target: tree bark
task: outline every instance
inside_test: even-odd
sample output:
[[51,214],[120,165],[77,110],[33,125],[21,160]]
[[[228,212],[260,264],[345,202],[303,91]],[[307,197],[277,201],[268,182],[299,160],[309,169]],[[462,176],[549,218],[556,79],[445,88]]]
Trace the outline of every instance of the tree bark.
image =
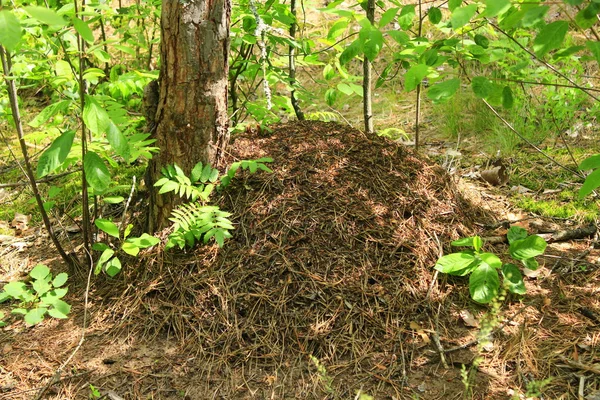
[[[169,164],[177,163],[188,175],[196,163],[200,161],[217,167],[228,140],[227,89],[229,40],[231,0],[174,0],[163,2],[161,21],[161,68],[159,80],[159,100],[155,118],[156,125],[155,138],[160,151],[150,162],[148,173],[151,182],[156,182],[160,177],[160,169]],[[181,201],[175,196],[161,195],[150,186],[150,232],[166,227],[172,208]]]
[[[366,55],[363,55],[363,110],[365,131],[368,135],[374,133],[373,115],[372,108],[372,66]],[[368,0],[366,12],[367,18],[374,27],[375,13],[375,0]]]

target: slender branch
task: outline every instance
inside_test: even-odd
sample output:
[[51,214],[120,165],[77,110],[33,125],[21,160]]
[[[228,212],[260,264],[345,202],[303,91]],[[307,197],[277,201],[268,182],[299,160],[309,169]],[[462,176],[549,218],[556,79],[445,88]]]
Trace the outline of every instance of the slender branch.
[[10,56],[2,45],[0,45],[0,57],[4,74],[5,82],[7,87],[12,114],[24,161],[25,170],[27,176],[45,226],[52,241],[62,259],[68,266],[73,267],[74,263],[72,259],[67,255],[54,232],[48,215],[44,207],[44,203],[39,192],[32,167],[24,137],[23,127],[18,104],[18,96],[15,81],[7,78],[11,73]]
[[[370,61],[365,54],[363,57],[363,112],[365,131],[366,134],[373,134],[374,130],[372,104],[372,66]],[[375,15],[375,0],[368,0],[366,12],[367,18],[372,25],[374,25]]]
[[[290,94],[292,106],[299,121],[305,120],[304,114],[299,104],[295,94],[296,78],[295,51],[295,47],[293,43],[289,47],[289,75],[290,85],[292,89]],[[296,20],[296,0],[290,0],[290,11],[294,18],[294,20],[290,26],[289,33],[293,41],[295,41],[296,29],[297,25]]]
[[592,93],[588,89],[583,87],[579,85],[565,74],[558,70],[557,68],[545,61],[540,58],[533,52],[528,49],[520,43],[513,37],[503,30],[498,26],[488,20],[489,25],[505,36],[537,61],[545,66],[559,76],[567,81],[576,88],[582,91],[588,95],[588,96],[597,101],[600,101],[600,98]]
[[[78,172],[80,171],[67,171],[62,173],[45,177],[36,181],[36,183],[46,183],[64,176]],[[12,182],[14,183],[10,183],[0,184],[0,188],[10,188],[26,186],[30,184],[30,182]]]

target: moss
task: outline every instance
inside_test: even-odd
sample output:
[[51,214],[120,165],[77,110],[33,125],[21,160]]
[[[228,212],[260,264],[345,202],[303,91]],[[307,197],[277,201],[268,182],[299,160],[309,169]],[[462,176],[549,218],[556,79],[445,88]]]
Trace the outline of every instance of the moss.
[[537,200],[529,196],[520,195],[516,197],[516,205],[526,211],[534,213],[542,216],[549,217],[569,219],[575,219],[587,221],[592,221],[598,217],[598,204],[594,202],[587,202],[579,200],[575,200],[576,197],[572,197],[571,201],[551,200]]

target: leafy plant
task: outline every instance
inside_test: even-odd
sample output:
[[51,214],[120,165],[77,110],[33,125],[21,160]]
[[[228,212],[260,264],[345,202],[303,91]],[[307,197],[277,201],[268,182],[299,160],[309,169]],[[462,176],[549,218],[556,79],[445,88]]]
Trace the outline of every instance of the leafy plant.
[[[68,274],[63,272],[58,274],[53,278],[51,271],[46,265],[38,264],[32,270],[29,275],[32,279],[30,283],[19,281],[11,282],[5,285],[2,292],[0,292],[0,303],[10,300],[18,302],[18,306],[12,309],[11,314],[22,315],[26,323],[30,325],[34,325],[42,321],[47,314],[54,318],[63,319],[67,318],[71,308],[71,306],[61,299],[67,294],[69,288],[63,287],[68,279]],[[4,314],[0,313],[0,319],[4,318]],[[0,326],[5,325],[1,321]]]
[[203,165],[202,161],[195,165],[189,178],[177,165],[169,165],[162,169],[163,178],[156,182],[154,186],[161,187],[159,194],[173,192],[183,198],[190,199],[191,203],[183,204],[173,210],[170,219],[174,224],[173,231],[169,236],[165,248],[170,249],[177,246],[181,249],[187,246],[192,247],[199,241],[206,243],[213,237],[221,248],[225,239],[231,237],[230,231],[234,229],[232,222],[227,218],[232,214],[223,211],[217,206],[205,205],[219,180],[218,188],[222,189],[230,185],[238,170],[247,170],[251,173],[256,173],[259,169],[268,172],[273,172],[265,163],[273,162],[272,158],[264,157],[256,160],[244,160],[232,163],[226,174],[219,178],[218,171],[209,165]]
[[119,245],[116,250],[108,244],[99,242],[93,245],[93,250],[102,252],[96,263],[95,272],[97,276],[103,269],[111,278],[115,276],[122,270],[122,263],[119,257],[119,253],[122,252],[134,257],[138,255],[141,249],[149,248],[159,243],[159,239],[146,233],[143,234],[139,237],[129,237],[133,227],[132,223],[128,225],[121,236],[119,227],[112,221],[105,219],[96,219],[94,222],[96,227],[110,236],[120,240]]
[[[518,294],[525,294],[526,290],[520,270],[514,263],[503,263],[499,257],[492,253],[482,251],[483,241],[478,235],[453,241],[451,245],[459,247],[469,247],[473,249],[450,254],[440,258],[435,265],[435,269],[441,272],[459,276],[465,276],[470,274],[469,283],[470,296],[477,302],[486,304],[493,300],[498,294],[500,286],[499,272],[503,276],[505,284],[510,292]],[[507,236],[509,243],[509,254],[514,260],[518,260],[527,268],[533,270],[537,269],[539,265],[535,258],[544,253],[547,243],[542,237],[535,235],[528,235],[525,229],[514,226],[509,229]]]
[[174,223],[173,227],[174,231],[169,236],[165,249],[169,249],[177,246],[182,249],[186,246],[193,247],[197,241],[202,240],[205,244],[213,237],[221,248],[224,244],[224,239],[232,237],[230,231],[234,229],[232,223],[228,218],[232,214],[222,211],[216,206],[212,206],[202,205],[198,203],[186,203],[173,210],[170,220]]
[[600,154],[595,154],[583,160],[579,166],[579,170],[585,171],[588,170],[593,170],[586,178],[584,183],[580,189],[579,194],[579,198],[582,198],[592,193],[596,189],[600,186]]

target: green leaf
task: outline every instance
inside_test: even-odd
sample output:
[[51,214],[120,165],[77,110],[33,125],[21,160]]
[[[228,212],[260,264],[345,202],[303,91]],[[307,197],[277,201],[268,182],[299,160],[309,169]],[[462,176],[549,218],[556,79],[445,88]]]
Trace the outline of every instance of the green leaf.
[[64,18],[59,15],[53,10],[43,7],[31,6],[23,7],[30,16],[44,24],[50,25],[54,28],[60,29],[66,25]]
[[107,112],[93,96],[85,95],[85,104],[83,112],[83,118],[84,122],[91,132],[97,134],[103,134],[108,131],[111,121]]
[[125,200],[123,196],[109,196],[107,197],[103,197],[102,200],[104,203],[109,204],[117,204],[121,203]]
[[35,308],[28,311],[24,318],[25,322],[30,325],[35,325],[42,321],[48,309],[41,307],[38,308]]
[[566,21],[555,21],[543,27],[536,37],[533,43],[533,49],[538,57],[542,57],[549,52],[560,47],[564,40],[566,34],[569,28],[569,23]]
[[512,91],[510,87],[506,85],[503,89],[502,94],[502,104],[504,108],[509,109],[513,107],[514,103],[514,99]]
[[111,221],[106,219],[97,219],[93,222],[99,229],[111,236],[116,237],[114,238],[119,238],[120,234],[119,233],[119,229],[117,225]]
[[428,12],[428,16],[429,20],[433,25],[437,25],[442,19],[442,13],[440,9],[436,7],[431,7]]
[[357,56],[363,52],[363,45],[361,40],[357,39],[350,44],[342,53],[339,58],[340,65],[344,65]]
[[448,3],[448,9],[452,12],[462,4],[462,0],[449,0]]
[[597,62],[600,64],[600,42],[596,41],[586,41],[586,46],[592,53]]
[[483,241],[480,236],[474,236],[473,239],[473,248],[474,248],[476,252],[480,251],[483,245]]
[[469,278],[469,289],[471,296],[475,301],[483,304],[487,304],[497,296],[500,285],[498,273],[496,269],[485,263],[481,263],[478,267],[474,269]]
[[43,152],[39,159],[36,171],[37,177],[41,178],[54,171],[62,165],[67,158],[72,146],[75,135],[74,131],[69,130],[65,132],[60,136],[54,140],[50,147]]
[[4,291],[10,296],[13,298],[18,299],[22,296],[28,291],[25,283],[18,281],[14,282],[10,282],[3,287]]
[[205,182],[207,182],[212,173],[212,168],[208,163],[203,169],[200,177],[200,181],[204,183]]
[[511,226],[507,233],[507,239],[509,243],[509,244],[514,242],[515,241],[525,239],[527,236],[527,230],[521,227],[517,226]]
[[521,260],[521,261],[525,267],[533,271],[537,270],[539,268],[539,264],[535,258],[528,258],[530,259]]
[[457,8],[452,12],[450,20],[453,29],[457,29],[464,26],[470,22],[470,21],[475,15],[477,11],[477,4],[471,4],[466,6]]
[[109,143],[117,155],[122,156],[127,162],[130,157],[130,147],[127,139],[123,133],[119,129],[110,119],[106,128],[106,137]]
[[587,158],[581,162],[578,168],[580,170],[588,170],[600,168],[600,154],[596,154]]
[[391,30],[386,32],[389,36],[390,36],[398,43],[402,45],[406,45],[410,42],[410,38],[408,34],[402,31]]
[[202,175],[203,169],[203,164],[202,162],[198,162],[193,168],[190,175],[190,179],[192,183],[196,183],[196,182],[200,181]]
[[34,289],[38,296],[40,296],[46,293],[52,289],[52,287],[50,283],[45,280],[41,279],[42,280],[34,280],[31,284],[33,289]]
[[50,273],[50,269],[46,266],[42,264],[37,264],[32,270],[29,275],[34,279],[37,280],[45,280],[46,278]]
[[429,73],[429,67],[425,64],[418,64],[413,66],[409,69],[405,75],[405,91],[409,92],[415,89]]
[[487,49],[489,46],[489,40],[487,37],[480,34],[476,34],[474,37],[474,39],[475,43],[485,49]]
[[68,315],[71,309],[71,306],[67,303],[61,300],[57,300],[53,305],[53,308],[52,308],[48,310],[48,314],[53,317],[59,319],[64,319],[68,318]]
[[164,183],[159,191],[159,194],[162,194],[178,190],[180,186],[177,182],[172,181],[168,181]]
[[476,96],[481,98],[485,98],[491,95],[494,88],[492,82],[485,77],[479,76],[473,78],[471,82],[471,86],[473,91]]
[[113,257],[110,261],[106,263],[105,270],[108,276],[113,277],[117,275],[121,270],[122,268],[121,262],[118,257]]
[[391,8],[387,10],[384,12],[379,20],[379,27],[382,28],[386,26],[388,24],[393,21],[397,14],[399,10],[399,8],[395,7],[397,8]]
[[32,127],[37,128],[44,124],[51,118],[60,112],[64,113],[68,108],[72,101],[70,100],[64,100],[59,102],[51,104],[43,109],[28,125]]
[[596,169],[586,177],[585,181],[579,191],[579,198],[581,199],[593,192],[597,188],[600,186],[600,169]]
[[384,41],[382,33],[376,29],[370,29],[368,33],[367,37],[363,44],[363,51],[368,60],[372,62],[374,61],[381,50],[383,46]]
[[76,17],[73,17],[73,24],[75,29],[81,36],[85,41],[89,43],[93,43],[94,41],[94,37],[93,32],[90,28],[87,23]]
[[518,267],[513,264],[505,264],[502,269],[502,273],[507,284],[508,288],[510,292],[522,295],[526,293],[526,289],[524,284],[522,275]]
[[486,6],[482,16],[492,18],[496,16],[504,13],[510,9],[511,5],[510,0],[485,0],[485,4]]
[[536,235],[531,235],[524,239],[516,240],[511,243],[509,249],[510,254],[514,259],[519,260],[523,260],[535,257],[543,254],[546,248],[547,244],[545,240],[541,237]]
[[224,245],[224,233],[222,230],[218,229],[215,232],[214,237],[219,247],[223,247]]
[[106,248],[101,255],[97,262],[96,267],[94,272],[96,275],[99,274],[102,269],[102,268],[107,261],[114,255],[115,251],[109,248]]
[[140,236],[141,237],[127,239],[126,243],[127,242],[131,243],[138,247],[143,249],[151,247],[159,243],[160,239],[157,238],[146,233],[145,233]]
[[0,10],[0,45],[4,46],[7,51],[11,52],[15,50],[21,40],[22,35],[22,31],[20,23],[16,16],[11,11],[7,10]]
[[467,237],[456,240],[451,242],[452,247],[453,246],[460,247],[474,247],[475,236],[471,237]]
[[466,252],[457,252],[441,257],[437,262],[434,268],[442,273],[446,273],[456,275],[463,276],[470,272],[471,268],[477,263],[477,259],[473,254]]
[[131,242],[125,241],[122,246],[122,250],[126,253],[134,257],[138,255],[140,251],[140,248]]
[[111,181],[110,172],[100,157],[95,152],[89,151],[85,154],[83,162],[84,170],[88,184],[92,187],[96,194],[100,194],[104,192],[109,188]]
[[485,252],[487,253],[481,253],[479,256],[483,262],[494,268],[498,269],[502,268],[502,261],[495,254]]
[[407,30],[411,28],[413,24],[413,21],[416,15],[415,10],[415,5],[405,5],[402,9],[398,18],[398,22],[400,26],[403,30]]

